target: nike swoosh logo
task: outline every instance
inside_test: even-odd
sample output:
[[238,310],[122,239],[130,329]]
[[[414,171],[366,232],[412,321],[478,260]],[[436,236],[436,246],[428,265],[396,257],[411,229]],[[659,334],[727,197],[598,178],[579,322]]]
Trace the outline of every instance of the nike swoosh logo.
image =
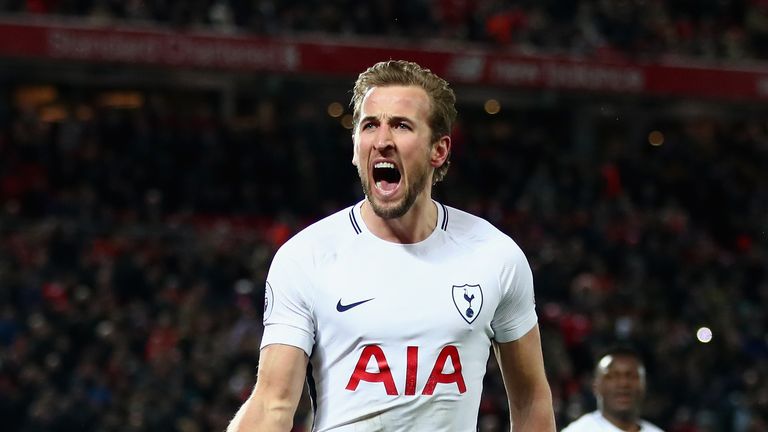
[[341,298],[338,302],[336,306],[336,310],[339,312],[343,312],[367,302],[372,300],[375,298],[371,298],[369,299],[360,301],[353,303],[348,304],[346,305],[342,305],[341,300]]

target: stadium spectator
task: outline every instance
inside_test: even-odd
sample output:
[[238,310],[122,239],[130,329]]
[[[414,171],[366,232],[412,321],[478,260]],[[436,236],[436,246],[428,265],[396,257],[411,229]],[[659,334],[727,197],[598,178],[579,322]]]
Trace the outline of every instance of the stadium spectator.
[[767,59],[766,26],[768,8],[763,0],[693,1],[598,1],[592,0],[503,2],[496,0],[420,0],[402,4],[393,0],[358,2],[349,0],[275,1],[210,0],[193,2],[176,0],[123,2],[103,0],[62,1],[57,0],[30,0],[0,2],[0,12],[55,16],[79,16],[100,25],[123,21],[139,25],[171,26],[176,28],[275,35],[319,35],[393,37],[408,41],[431,39],[487,44],[496,48],[598,57],[641,58],[691,57],[734,60]]
[[626,348],[614,348],[604,354],[595,367],[593,389],[597,400],[598,410],[585,414],[565,428],[562,432],[597,432],[601,431],[612,432],[616,431],[635,432],[663,432],[658,427],[646,421],[641,419],[641,408],[646,390],[646,371],[638,353]]

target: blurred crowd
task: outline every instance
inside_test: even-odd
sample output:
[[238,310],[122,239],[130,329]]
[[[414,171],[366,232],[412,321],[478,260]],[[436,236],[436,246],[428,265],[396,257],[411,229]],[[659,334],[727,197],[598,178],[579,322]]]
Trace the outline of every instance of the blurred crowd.
[[[275,249],[300,228],[362,198],[351,158],[349,131],[328,115],[323,102],[300,98],[311,90],[255,100],[246,121],[220,118],[209,103],[187,103],[161,96],[150,97],[140,107],[113,110],[75,100],[55,122],[35,109],[13,108],[8,94],[0,102],[0,418],[5,431],[222,431],[254,383],[258,363],[264,278]],[[768,136],[766,116],[689,116],[647,125],[656,135],[630,134],[633,118],[618,125],[595,120],[593,134],[585,140],[573,114],[580,107],[565,105],[550,109],[504,110],[492,117],[473,106],[460,107],[449,176],[436,190],[438,200],[487,218],[521,244],[533,267],[546,364],[560,427],[596,406],[590,387],[593,363],[601,350],[620,341],[638,347],[648,364],[649,392],[643,415],[670,432],[768,431]],[[312,1],[236,0],[0,0],[0,11],[6,14],[75,15],[92,21],[270,35],[360,35],[416,42],[431,40],[486,44],[493,49],[643,60],[690,56],[733,61],[768,58],[768,1],[760,0],[519,0]],[[506,430],[506,399],[495,361],[491,358],[480,413],[481,432]],[[312,410],[305,397],[297,414],[297,432]]]
[[768,1],[762,0],[456,0],[415,0],[404,2],[390,0],[362,1],[346,0],[193,0],[1,0],[0,12],[84,16],[95,23],[110,24],[128,21],[137,24],[157,24],[176,27],[272,35],[319,34],[382,36],[414,41],[436,40],[486,43],[499,49],[619,58],[699,57],[709,59],[741,60],[768,57]]
[[[135,109],[72,108],[66,118],[45,122],[35,110],[0,108],[0,417],[6,431],[221,431],[253,386],[259,351],[264,280],[273,252],[298,229],[362,197],[352,165],[350,133],[316,101],[287,97],[256,100],[248,121],[221,120],[206,104],[173,105],[160,96]],[[578,143],[573,108],[504,111],[493,117],[472,106],[464,106],[454,135],[453,164],[445,182],[437,187],[438,200],[485,217],[519,241],[534,270],[545,358],[559,426],[595,407],[590,381],[593,362],[601,350],[620,341],[639,347],[647,363],[650,389],[644,415],[670,432],[754,432],[768,430],[768,319],[768,237],[768,124],[764,117],[671,119],[659,126],[662,140],[628,136],[623,127],[595,122],[595,138],[587,146]],[[506,430],[506,401],[495,361],[491,358],[480,414],[482,432]],[[297,415],[297,426],[312,412],[305,398]]]

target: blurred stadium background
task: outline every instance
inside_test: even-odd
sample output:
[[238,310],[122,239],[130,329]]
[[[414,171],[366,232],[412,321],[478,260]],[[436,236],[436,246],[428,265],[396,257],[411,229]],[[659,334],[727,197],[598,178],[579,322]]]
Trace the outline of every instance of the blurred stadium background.
[[[768,62],[768,2],[763,0],[560,0],[538,1],[454,0],[373,1],[333,0],[0,0],[0,420],[3,431],[222,431],[254,383],[260,337],[263,283],[273,251],[298,229],[362,197],[351,159],[349,91],[357,73],[376,61],[398,57],[423,63],[453,83],[459,97],[460,121],[455,128],[452,171],[436,191],[441,201],[486,217],[522,244],[534,269],[546,364],[560,428],[595,405],[590,386],[592,364],[598,351],[619,341],[637,345],[647,360],[650,386],[644,416],[671,432],[768,431]],[[481,431],[506,430],[506,403],[495,362],[491,357],[480,414]],[[297,414],[297,432],[312,409],[304,398]]]

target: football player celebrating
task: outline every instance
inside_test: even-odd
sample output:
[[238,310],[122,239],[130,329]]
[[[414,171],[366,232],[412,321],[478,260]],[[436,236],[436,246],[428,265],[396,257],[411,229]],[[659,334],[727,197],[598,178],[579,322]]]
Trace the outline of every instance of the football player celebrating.
[[371,67],[359,76],[353,91],[353,159],[366,197],[361,201],[306,228],[283,245],[275,255],[267,278],[263,338],[256,388],[232,420],[229,432],[288,432],[306,379],[315,410],[313,431],[379,431],[475,432],[486,362],[492,345],[502,372],[514,431],[555,431],[552,398],[544,370],[530,265],[516,243],[485,220],[432,200],[432,186],[447,174],[451,149],[451,128],[456,116],[454,93],[446,81],[416,63],[386,60]]

